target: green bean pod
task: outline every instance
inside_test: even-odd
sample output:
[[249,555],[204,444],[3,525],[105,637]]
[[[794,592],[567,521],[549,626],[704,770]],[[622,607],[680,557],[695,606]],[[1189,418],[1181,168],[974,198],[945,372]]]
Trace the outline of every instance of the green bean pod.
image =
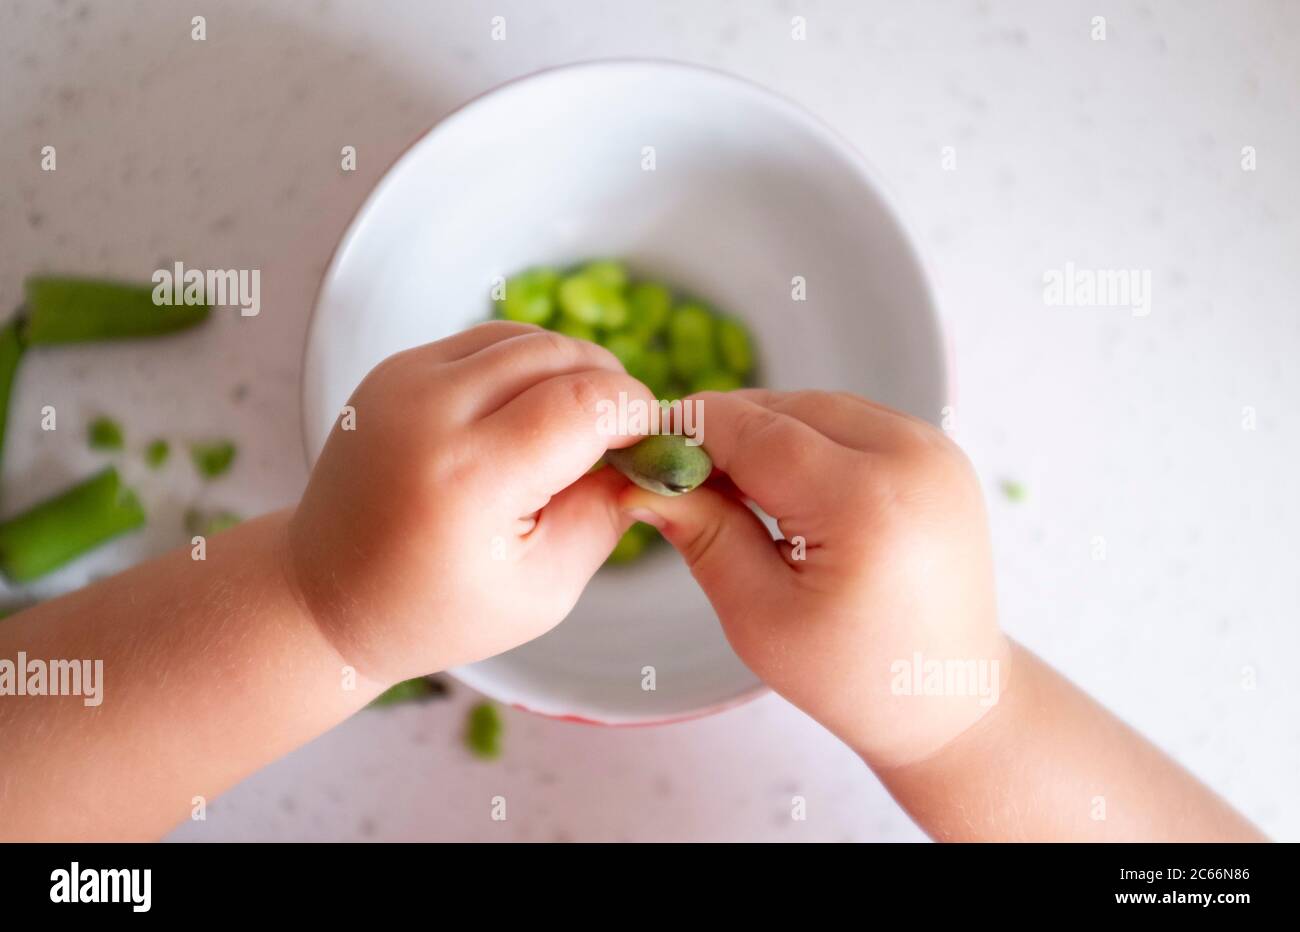
[[10,396],[17,369],[25,348],[20,332],[21,320],[14,319],[0,329],[0,453],[2,453],[7,423],[7,418]]
[[47,345],[164,335],[197,325],[208,317],[210,309],[207,305],[154,304],[152,286],[79,278],[37,276],[26,279],[25,286],[24,324],[21,337],[29,345]]
[[142,526],[146,520],[143,508],[133,492],[121,485],[117,471],[110,467],[62,493],[0,524],[0,571],[10,582],[21,583],[30,581],[63,565],[112,538]]

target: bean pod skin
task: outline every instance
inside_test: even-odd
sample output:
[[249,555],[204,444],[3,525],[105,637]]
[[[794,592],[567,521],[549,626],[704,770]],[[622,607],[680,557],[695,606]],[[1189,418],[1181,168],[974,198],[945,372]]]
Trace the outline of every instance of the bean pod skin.
[[37,578],[59,567],[112,538],[143,526],[145,519],[143,508],[132,491],[121,484],[117,471],[110,467],[60,494],[0,523],[0,572],[12,583],[23,583]]
[[210,309],[206,304],[188,305],[155,305],[152,286],[70,277],[32,276],[25,283],[25,322],[21,338],[29,345],[48,345],[165,335],[197,325],[208,317]]
[[688,444],[685,436],[672,434],[650,435],[631,447],[608,451],[605,456],[608,463],[641,488],[666,496],[681,495],[693,490],[707,479],[712,470],[712,460],[702,446]]

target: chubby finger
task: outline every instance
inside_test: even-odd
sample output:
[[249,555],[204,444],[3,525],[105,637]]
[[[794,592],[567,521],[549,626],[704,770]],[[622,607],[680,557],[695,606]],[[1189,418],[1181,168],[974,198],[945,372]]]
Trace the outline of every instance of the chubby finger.
[[765,389],[742,389],[732,394],[771,410],[796,418],[842,446],[859,451],[875,450],[884,451],[892,449],[919,429],[919,425],[897,412],[848,393],[819,391],[778,392]]
[[699,432],[704,446],[717,468],[727,473],[735,485],[769,514],[778,518],[833,508],[838,495],[833,477],[849,465],[854,454],[800,419],[763,406],[733,393],[704,392],[687,400],[699,400],[704,417]]
[[619,506],[628,517],[655,525],[667,540],[680,552],[721,618],[735,617],[748,606],[765,601],[764,590],[778,585],[792,572],[767,528],[749,508],[737,500],[707,487],[701,487],[685,495],[670,497],[656,494],[629,484],[619,497]]
[[389,357],[388,361],[396,365],[425,367],[453,362],[471,355],[494,344],[508,339],[541,331],[541,327],[531,324],[501,320],[485,322],[437,341],[402,350]]
[[437,350],[437,362],[449,362],[464,358],[504,340],[519,336],[540,332],[543,329],[533,324],[503,320],[492,320],[477,325],[459,333],[432,344]]
[[489,345],[447,367],[454,374],[458,397],[465,400],[466,414],[473,418],[484,418],[498,410],[529,389],[548,378],[597,369],[620,373],[624,371],[616,357],[606,349],[589,341],[565,336],[554,332],[537,329]]
[[508,457],[514,473],[502,491],[503,504],[523,515],[543,507],[551,497],[578,480],[608,449],[630,445],[641,438],[619,431],[617,413],[622,393],[627,404],[654,404],[649,388],[620,370],[592,369],[550,377],[531,386],[509,402],[474,425],[473,430],[483,449],[494,451],[493,455]]

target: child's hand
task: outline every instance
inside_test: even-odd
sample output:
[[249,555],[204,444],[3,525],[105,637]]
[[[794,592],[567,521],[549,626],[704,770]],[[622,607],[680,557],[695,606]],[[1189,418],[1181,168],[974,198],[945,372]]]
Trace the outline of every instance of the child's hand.
[[651,395],[604,348],[527,325],[494,321],[438,342],[394,355],[373,370],[354,393],[355,430],[333,429],[289,528],[289,552],[301,599],[346,660],[372,679],[390,682],[489,657],[540,636],[563,619],[629,522],[617,509],[616,496],[627,483],[612,469],[583,476],[608,448],[636,442],[599,434],[596,402],[624,393],[648,401]]
[[621,503],[637,517],[655,523],[685,557],[716,610],[731,644],[745,663],[771,687],[824,724],[876,766],[908,764],[933,752],[981,718],[990,705],[978,697],[901,695],[900,662],[910,671],[917,661],[974,661],[1005,679],[1009,646],[997,626],[990,547],[980,489],[964,454],[940,432],[922,422],[851,395],[818,392],[780,393],[749,389],[728,394],[704,393],[704,447],[743,494],[777,519],[786,542],[776,543],[753,513],[733,497],[708,486],[674,499],[630,488]]

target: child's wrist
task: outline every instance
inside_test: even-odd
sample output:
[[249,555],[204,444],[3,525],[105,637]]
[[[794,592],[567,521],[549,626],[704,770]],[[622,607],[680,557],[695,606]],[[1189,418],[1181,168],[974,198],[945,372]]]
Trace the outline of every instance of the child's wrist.
[[910,760],[888,764],[879,764],[862,755],[875,772],[889,785],[911,779],[914,775],[924,773],[929,780],[939,773],[952,772],[955,778],[961,779],[961,772],[973,766],[982,766],[997,759],[1014,739],[1023,721],[1021,710],[1027,698],[1024,694],[1028,687],[1022,670],[1018,674],[1023,649],[1002,634],[1006,647],[1004,658],[1000,662],[1000,683],[998,699],[965,726],[927,753]]
[[338,635],[336,627],[326,622],[307,596],[292,546],[290,528],[294,512],[289,508],[270,517],[277,523],[270,540],[274,551],[271,556],[272,564],[276,567],[278,580],[287,598],[294,606],[296,615],[311,639],[315,640],[322,649],[336,658],[339,665],[341,689],[354,692],[362,706],[396,682],[377,676],[369,669],[363,670],[350,655],[351,651],[346,641]]
[[[995,631],[993,641],[986,650],[979,650],[973,673],[970,660],[962,661],[964,678],[953,680],[957,693],[940,697],[945,705],[939,713],[933,711],[898,723],[908,736],[905,742],[846,741],[872,769],[878,772],[897,770],[941,757],[947,749],[977,733],[981,735],[1002,727],[1007,717],[1017,646],[1000,631]],[[922,676],[922,687],[913,695],[919,703],[933,702],[936,697],[928,693]],[[948,686],[946,677],[942,685]]]

